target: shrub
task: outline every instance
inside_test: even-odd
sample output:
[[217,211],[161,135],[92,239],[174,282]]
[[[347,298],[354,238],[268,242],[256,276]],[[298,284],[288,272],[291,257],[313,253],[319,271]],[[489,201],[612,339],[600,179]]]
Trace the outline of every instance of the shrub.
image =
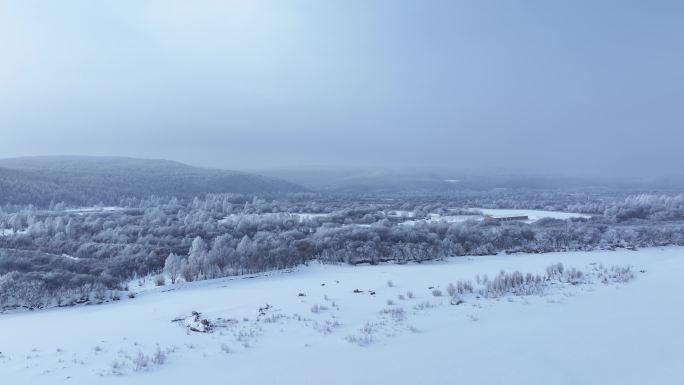
[[151,359],[152,363],[158,366],[160,366],[164,364],[166,360],[166,353],[162,351],[158,346],[157,348]]
[[456,287],[451,283],[450,283],[447,288],[447,292],[452,298],[456,293]]
[[562,275],[564,271],[564,267],[562,263],[560,261],[559,263],[550,265],[546,267],[547,277],[552,278]]
[[417,310],[424,310],[434,307],[436,306],[432,304],[428,301],[424,301],[414,306],[414,309]]
[[382,314],[389,315],[394,321],[399,322],[405,319],[405,312],[403,308],[399,307],[390,307],[388,308],[382,309],[380,313]]
[[359,346],[365,346],[370,345],[373,341],[373,335],[375,331],[375,325],[369,322],[367,322],[360,330],[359,328],[358,334],[347,336],[346,339],[349,343],[355,344]]
[[158,286],[164,286],[166,282],[166,279],[164,275],[162,274],[158,274],[160,275],[155,276],[155,285]]
[[149,367],[150,361],[149,357],[145,355],[142,351],[138,351],[138,355],[134,358],[133,357],[132,362],[134,367],[134,371],[140,371],[145,370]]

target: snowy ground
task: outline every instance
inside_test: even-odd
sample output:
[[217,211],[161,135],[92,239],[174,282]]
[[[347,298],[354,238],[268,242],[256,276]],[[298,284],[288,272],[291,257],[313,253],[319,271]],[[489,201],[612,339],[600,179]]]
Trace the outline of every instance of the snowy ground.
[[14,230],[10,228],[0,228],[0,236],[8,236],[18,234],[24,234],[28,231],[26,230],[21,230],[14,232]]
[[92,206],[90,207],[83,207],[65,210],[65,212],[70,213],[78,214],[101,213],[113,212],[125,210],[123,207],[113,206]]
[[[250,279],[238,278],[199,282],[181,287],[163,287],[138,294],[137,298],[111,304],[0,315],[0,379],[7,384],[152,384],[226,383],[247,384],[457,384],[684,384],[683,363],[684,285],[684,248],[630,250],[457,258],[419,265],[333,266],[310,265],[291,272],[278,272]],[[449,296],[433,297],[431,286],[446,291],[448,283],[485,274],[493,278],[500,270],[542,273],[548,264],[559,262],[588,271],[599,265],[633,265],[637,277],[628,283],[561,285],[551,288],[546,295],[492,299],[468,297],[463,305],[450,305]],[[204,327],[190,315],[195,310],[218,326],[213,333],[196,333],[187,329]]]
[[529,221],[532,222],[544,218],[564,219],[577,218],[588,218],[592,215],[555,211],[522,209],[491,209],[475,208],[471,210],[476,210],[480,211],[484,214],[496,217],[504,217],[527,216],[529,217]]
[[[556,211],[522,209],[494,209],[472,208],[469,210],[482,212],[483,215],[451,215],[429,214],[428,222],[434,222],[445,221],[451,223],[458,223],[470,220],[482,220],[486,214],[496,217],[505,217],[528,216],[528,220],[523,222],[531,223],[543,218],[565,219],[576,218],[588,218],[592,215]],[[402,217],[411,218],[415,217],[415,213],[407,211],[398,212],[397,216]],[[411,219],[400,223],[404,225],[411,225],[425,219]]]

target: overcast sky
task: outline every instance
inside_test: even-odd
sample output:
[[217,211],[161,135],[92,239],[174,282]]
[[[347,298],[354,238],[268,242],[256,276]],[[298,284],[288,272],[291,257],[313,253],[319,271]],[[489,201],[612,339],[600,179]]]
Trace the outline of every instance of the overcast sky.
[[396,167],[435,166],[461,169],[604,175],[684,174],[684,1],[500,1],[246,0],[146,1],[142,0],[76,1],[0,0],[0,157],[57,154],[119,155],[175,159],[193,164],[241,169],[306,165],[343,165]]

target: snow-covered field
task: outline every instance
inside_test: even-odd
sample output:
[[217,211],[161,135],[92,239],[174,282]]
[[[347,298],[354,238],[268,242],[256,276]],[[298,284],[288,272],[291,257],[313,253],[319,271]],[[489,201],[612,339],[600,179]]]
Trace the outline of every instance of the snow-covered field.
[[121,211],[125,209],[118,206],[92,206],[90,207],[83,207],[65,210],[65,212],[76,214],[102,213]]
[[589,218],[591,215],[576,213],[572,213],[556,211],[521,209],[492,209],[474,208],[473,210],[481,211],[485,215],[490,215],[496,217],[505,217],[528,216],[530,222],[532,222],[544,218],[565,219],[576,218]]
[[[111,304],[0,315],[0,379],[6,384],[196,384],[228,383],[243,384],[604,384],[683,384],[684,336],[680,333],[684,320],[684,248],[670,247],[643,250],[504,255],[451,259],[417,265],[341,266],[313,265],[251,278],[241,277],[157,288]],[[555,283],[542,295],[477,298],[475,294],[461,296],[466,302],[453,306],[446,292],[448,284],[480,275],[496,276],[501,269],[543,274],[547,266],[558,261],[592,274],[602,265],[631,265],[636,275],[632,281],[603,283],[595,278],[578,285]],[[213,325],[213,333],[190,332],[190,328],[202,330]],[[442,291],[444,296],[433,296],[434,288]]]
[[[470,220],[482,220],[486,214],[496,217],[507,217],[528,216],[528,220],[523,222],[531,223],[539,220],[543,218],[566,219],[575,218],[588,218],[592,215],[556,211],[521,209],[494,209],[472,208],[469,210],[481,212],[484,215],[451,215],[429,214],[428,222],[437,222],[444,221],[450,223],[458,223]],[[396,216],[410,218],[415,218],[415,213],[407,211],[399,212]],[[426,219],[410,219],[400,223],[406,225],[411,225]]]
[[8,236],[16,234],[23,234],[27,232],[27,230],[20,230],[16,232],[12,231],[14,230],[10,228],[0,228],[0,236]]

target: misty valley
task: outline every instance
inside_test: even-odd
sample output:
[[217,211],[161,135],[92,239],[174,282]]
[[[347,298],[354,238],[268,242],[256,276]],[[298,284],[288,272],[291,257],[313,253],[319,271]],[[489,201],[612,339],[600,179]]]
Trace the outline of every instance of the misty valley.
[[[185,378],[190,372],[173,373],[189,364],[206,366],[209,378],[222,360],[241,362],[234,374],[243,384],[267,381],[248,369],[264,357],[281,354],[278,349],[325,351],[343,343],[344,349],[329,355],[375,357],[428,344],[432,350],[447,346],[431,339],[466,339],[465,334],[485,332],[484,320],[503,317],[511,322],[531,322],[513,314],[546,305],[597,307],[593,301],[617,301],[615,289],[662,283],[657,271],[679,262],[684,243],[684,196],[673,192],[605,187],[588,189],[523,187],[518,185],[491,188],[487,183],[502,183],[495,179],[440,185],[441,181],[383,185],[382,176],[376,175],[374,188],[350,184],[345,188],[325,191],[270,177],[200,169],[175,163],[124,158],[82,158],[54,157],[0,161],[5,173],[32,173],[33,178],[4,179],[0,215],[0,370],[16,371],[18,378],[47,383],[93,378],[114,383],[124,377],[129,384]],[[12,331],[34,322],[65,332],[66,339],[33,330],[31,338],[13,336]],[[672,323],[681,318],[663,309],[659,300],[651,305]],[[489,353],[475,349],[474,341],[468,344],[472,359]],[[317,355],[309,358],[321,370],[330,370]],[[291,383],[300,381],[296,373],[282,369]],[[613,324],[598,321],[591,327],[614,328]],[[339,374],[340,384],[358,377]],[[497,335],[486,332],[477,346]],[[459,332],[438,333],[443,328],[459,327]],[[192,190],[175,187],[190,180]],[[379,371],[389,378],[399,373]],[[463,378],[476,375],[466,370]],[[29,197],[37,203],[22,202]]]

